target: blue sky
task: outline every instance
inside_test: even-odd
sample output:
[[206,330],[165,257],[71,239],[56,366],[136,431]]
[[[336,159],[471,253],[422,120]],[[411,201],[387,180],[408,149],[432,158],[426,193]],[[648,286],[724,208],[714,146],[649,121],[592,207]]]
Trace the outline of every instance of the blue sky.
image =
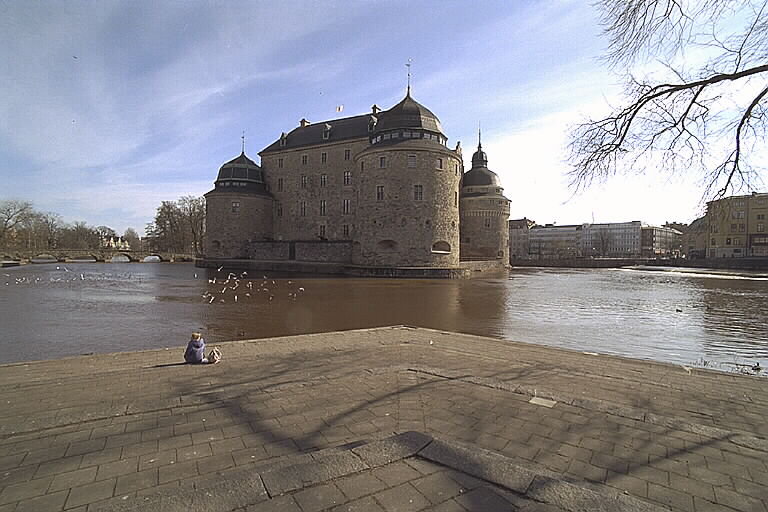
[[499,174],[511,203],[511,217],[557,224],[641,220],[651,223],[693,220],[701,210],[701,184],[692,176],[663,177],[648,169],[642,176],[619,176],[575,196],[567,186],[566,129],[587,114],[598,115],[619,95],[622,78],[612,74],[598,59],[605,46],[594,9],[586,1],[362,1],[139,1],[47,2],[0,0],[0,199],[28,199],[40,210],[57,212],[67,221],[83,220],[93,225],[108,225],[121,233],[129,226],[142,233],[161,201],[208,192],[220,165],[240,153],[241,131],[246,130],[246,153],[258,160],[257,153],[304,117],[315,122],[337,117],[336,106],[343,105],[343,117],[368,112],[372,103],[388,109],[404,96],[407,60],[412,58],[413,96],[439,117],[451,147],[461,140],[467,165],[477,142],[477,126],[480,121],[490,168]]

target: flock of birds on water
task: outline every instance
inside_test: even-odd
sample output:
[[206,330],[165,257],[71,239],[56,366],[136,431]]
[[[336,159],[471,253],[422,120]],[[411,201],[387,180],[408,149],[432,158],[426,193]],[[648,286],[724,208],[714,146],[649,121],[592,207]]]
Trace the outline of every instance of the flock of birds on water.
[[[214,277],[207,279],[208,283],[207,289],[201,296],[204,302],[209,305],[230,303],[231,304],[261,300],[270,303],[279,297],[286,297],[290,301],[295,301],[305,292],[305,288],[292,280],[279,280],[271,279],[266,275],[260,280],[247,277],[249,272],[245,271],[238,274],[232,272],[222,275],[223,267],[219,267]],[[72,284],[87,281],[116,282],[132,281],[141,283],[144,279],[143,275],[126,272],[113,273],[107,272],[86,272],[74,271],[62,265],[55,267],[56,272],[47,276],[29,275],[16,276],[6,272],[3,275],[5,279],[4,286]],[[198,274],[194,272],[194,279],[199,279]]]
[[[250,301],[261,298],[270,303],[281,294],[287,294],[288,301],[296,301],[299,296],[305,292],[305,288],[290,280],[286,282],[288,289],[279,289],[278,281],[270,279],[264,274],[260,283],[256,284],[255,280],[248,278],[247,270],[239,274],[230,272],[224,277],[215,276],[208,279],[209,288],[201,297],[209,304],[220,303]],[[216,273],[221,273],[224,267],[219,267]]]

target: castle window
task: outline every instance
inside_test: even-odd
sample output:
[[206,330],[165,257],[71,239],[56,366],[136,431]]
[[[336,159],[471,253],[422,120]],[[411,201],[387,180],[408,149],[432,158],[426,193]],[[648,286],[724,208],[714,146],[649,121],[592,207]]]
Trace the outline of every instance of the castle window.
[[740,223],[739,226],[739,230],[740,232],[744,232],[745,230],[745,225],[744,223]]
[[282,158],[278,158],[278,168],[283,168],[284,164],[284,159]]
[[327,154],[326,152],[322,152],[321,155],[321,163],[326,163],[327,161]]
[[432,253],[442,254],[446,254],[451,252],[451,247],[449,243],[445,241],[439,241],[432,245]]
[[326,140],[330,138],[330,129],[326,129],[323,131],[322,138]]
[[301,188],[306,188],[307,186],[307,177],[306,175],[302,175],[301,178]]
[[343,199],[342,206],[342,214],[346,215],[350,213],[350,199]]
[[279,202],[277,202],[276,205],[276,211],[277,217],[282,217],[283,215],[283,211],[282,204]]
[[414,185],[414,200],[419,201],[423,200],[423,186],[421,185]]
[[731,238],[726,238],[726,245],[731,245]]
[[240,209],[240,202],[238,201],[233,201],[231,204],[231,211],[234,213],[238,213]]
[[326,200],[320,200],[320,214],[321,216],[325,216],[326,214]]
[[436,167],[438,169],[442,170],[443,168],[443,159],[441,158],[437,158]]
[[326,227],[324,224],[320,224],[322,225],[319,225],[319,237],[324,238],[325,238],[326,234]]
[[344,224],[342,228],[343,228],[343,236],[345,237],[349,237],[350,231],[349,226],[348,224]]
[[301,201],[300,204],[300,216],[306,216],[306,203],[305,201]]
[[350,185],[351,183],[352,174],[351,171],[344,171],[343,178],[343,184],[346,185]]
[[394,138],[398,138],[400,137],[400,133],[398,132],[393,132],[391,136],[394,140]]
[[364,169],[364,161],[361,161],[360,164],[360,170],[363,171]]
[[386,133],[384,134],[383,135],[383,140],[389,140],[391,138],[391,134],[390,133]]
[[379,159],[379,167],[382,168],[386,168],[386,157],[384,156],[380,156]]
[[278,191],[283,191],[283,178],[278,178]]
[[282,147],[286,146],[287,142],[287,136],[284,132],[281,134],[280,141],[280,146]]
[[412,134],[412,132],[407,130],[403,132],[403,137],[406,138],[411,138]]
[[344,154],[344,160],[350,160],[351,156],[351,150],[349,149],[345,149]]
[[757,220],[763,220],[765,219],[765,215],[763,214],[757,214]]
[[384,186],[379,184],[376,188],[376,200],[379,201],[383,201],[384,199]]
[[490,228],[491,226],[491,220],[490,218],[486,218],[485,220],[484,218],[484,224],[486,228]]
[[327,174],[321,174],[320,177],[320,186],[323,187],[327,186]]
[[763,232],[765,228],[765,227],[764,223],[757,223],[756,231],[759,232]]
[[306,165],[308,162],[308,155],[302,155],[302,165]]
[[454,194],[454,206],[458,206],[458,192],[455,191]]
[[407,167],[410,168],[415,168],[416,166],[416,162],[417,156],[415,155],[407,155]]

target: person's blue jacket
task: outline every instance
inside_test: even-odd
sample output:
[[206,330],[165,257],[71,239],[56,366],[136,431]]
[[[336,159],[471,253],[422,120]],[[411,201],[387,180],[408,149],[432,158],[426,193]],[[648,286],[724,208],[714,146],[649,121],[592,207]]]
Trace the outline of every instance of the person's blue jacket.
[[184,358],[187,363],[201,363],[205,356],[205,342],[202,337],[197,340],[190,340],[185,351]]

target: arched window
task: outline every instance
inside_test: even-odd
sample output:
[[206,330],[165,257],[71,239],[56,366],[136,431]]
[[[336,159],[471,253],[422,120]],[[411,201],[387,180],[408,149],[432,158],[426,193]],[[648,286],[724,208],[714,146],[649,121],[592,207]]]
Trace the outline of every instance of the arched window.
[[393,251],[397,250],[397,242],[393,240],[380,240],[377,245],[378,250],[386,252]]
[[438,253],[443,254],[451,252],[451,247],[449,243],[445,241],[439,241],[434,243],[432,247],[432,253]]

